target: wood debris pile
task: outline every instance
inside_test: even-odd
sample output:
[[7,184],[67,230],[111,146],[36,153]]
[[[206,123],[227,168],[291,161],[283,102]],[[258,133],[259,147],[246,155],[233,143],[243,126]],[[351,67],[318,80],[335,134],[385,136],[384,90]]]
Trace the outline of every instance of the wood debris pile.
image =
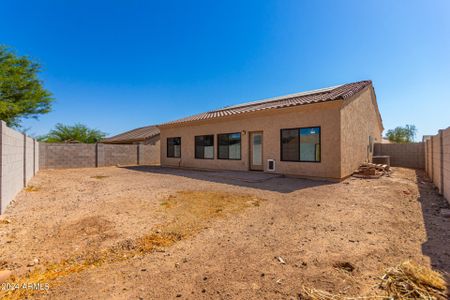
[[375,179],[380,177],[384,175],[389,175],[390,173],[390,168],[388,165],[382,164],[364,163],[363,162],[358,169],[354,171],[353,176],[353,177],[362,178],[368,178],[372,179],[373,178]]

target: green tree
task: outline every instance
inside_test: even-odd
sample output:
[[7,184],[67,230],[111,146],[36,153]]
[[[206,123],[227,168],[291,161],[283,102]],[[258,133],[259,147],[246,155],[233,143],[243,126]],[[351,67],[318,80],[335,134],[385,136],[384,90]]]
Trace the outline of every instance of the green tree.
[[396,143],[413,143],[416,136],[417,129],[416,129],[415,125],[407,125],[404,127],[396,127],[395,129],[391,129],[387,131],[386,135],[389,141]]
[[106,137],[106,133],[96,129],[89,129],[86,125],[80,124],[70,125],[66,125],[59,123],[55,125],[55,129],[53,129],[46,135],[38,137],[39,141],[50,143],[76,142],[85,143],[95,143]]
[[20,127],[21,118],[37,118],[41,114],[45,114],[51,111],[51,106],[53,99],[50,92],[44,89],[42,81],[38,77],[41,68],[39,64],[30,60],[27,56],[18,56],[5,46],[0,45],[0,119],[6,122],[8,126],[15,127]]

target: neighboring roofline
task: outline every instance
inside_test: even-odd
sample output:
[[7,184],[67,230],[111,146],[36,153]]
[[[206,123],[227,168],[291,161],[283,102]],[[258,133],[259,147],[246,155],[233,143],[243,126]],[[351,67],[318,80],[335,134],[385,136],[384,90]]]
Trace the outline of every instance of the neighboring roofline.
[[422,142],[425,142],[433,137],[433,135],[423,135],[422,138]]
[[[115,135],[110,137],[105,138],[99,141],[100,143],[104,143],[117,144],[135,142],[144,141],[150,139],[159,135],[160,134],[159,132],[143,137],[138,137],[134,138],[126,137],[126,135],[142,129],[149,128],[149,130],[153,127],[157,129],[159,129],[158,125],[147,125],[149,126],[145,126],[129,130]],[[121,136],[124,136],[124,138],[120,140]]]
[[[112,144],[126,144],[136,142],[141,142],[152,139],[160,135],[160,133],[159,133],[149,137],[132,139],[125,139],[118,141],[108,141],[104,139],[104,140],[99,141],[99,143]],[[155,125],[155,127],[159,127]]]
[[138,130],[143,129],[147,127],[152,127],[152,126],[156,127],[156,125],[151,125],[147,126],[144,126],[136,128],[120,133],[110,137],[104,139],[108,139],[113,138],[117,136],[122,135]]

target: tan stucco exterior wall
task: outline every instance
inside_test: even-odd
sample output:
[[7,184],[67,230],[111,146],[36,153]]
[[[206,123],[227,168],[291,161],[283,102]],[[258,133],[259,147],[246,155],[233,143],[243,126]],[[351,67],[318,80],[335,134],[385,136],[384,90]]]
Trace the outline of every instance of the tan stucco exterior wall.
[[[340,130],[340,117],[339,108],[343,101],[336,101],[327,103],[316,104],[290,108],[263,111],[245,114],[245,116],[232,116],[225,120],[212,120],[202,123],[191,123],[187,126],[175,127],[161,126],[161,165],[166,166],[175,166],[191,168],[235,170],[249,170],[249,131],[263,131],[263,154],[264,170],[267,171],[267,159],[274,159],[276,164],[276,173],[306,177],[322,177],[340,179],[340,152],[339,148]],[[280,161],[280,128],[313,127],[321,126],[321,162],[290,162]],[[217,159],[217,134],[241,132],[241,160],[225,160]],[[194,159],[194,136],[206,134],[214,134],[214,160]],[[181,137],[181,158],[167,158],[167,137]]]
[[372,153],[368,152],[369,147],[369,136],[373,136],[374,142],[381,142],[383,130],[380,117],[377,112],[378,110],[374,93],[372,87],[370,86],[355,97],[344,102],[341,112],[341,138],[340,142],[341,154],[341,178],[351,175],[353,171],[359,167],[360,163],[370,161],[372,157]]

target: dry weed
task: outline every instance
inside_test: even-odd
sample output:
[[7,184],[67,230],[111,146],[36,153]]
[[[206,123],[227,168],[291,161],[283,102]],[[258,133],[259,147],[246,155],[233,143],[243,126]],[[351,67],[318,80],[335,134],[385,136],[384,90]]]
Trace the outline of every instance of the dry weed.
[[[236,213],[248,207],[259,206],[260,200],[252,196],[217,192],[189,191],[182,191],[170,196],[160,204],[164,207],[164,212],[169,215],[170,221],[157,227],[151,232],[134,240],[125,240],[112,247],[96,252],[83,253],[55,264],[48,265],[43,269],[35,269],[23,278],[11,277],[12,282],[20,284],[24,282],[39,283],[49,283],[50,287],[58,284],[58,280],[72,274],[81,272],[89,268],[98,267],[106,263],[114,263],[169,247],[180,240],[193,236],[206,227],[207,222],[230,213]],[[18,289],[0,295],[1,299],[24,299],[38,291]]]
[[443,275],[426,267],[418,265],[409,261],[407,261],[397,266],[389,269],[382,278],[381,287],[387,292],[389,296],[395,299],[447,299],[447,290],[446,282]]
[[111,176],[100,175],[96,175],[98,176],[91,176],[91,178],[98,179],[104,179],[109,177]]
[[40,188],[36,186],[30,185],[26,187],[25,190],[27,192],[36,192],[40,190]]
[[301,294],[300,299],[309,300],[358,300],[356,299],[362,300],[389,299],[389,297],[383,296],[367,296],[353,297],[349,297],[337,294],[333,294],[322,290],[312,288],[308,288],[304,287]]
[[447,288],[447,284],[442,274],[423,266],[418,265],[409,261],[407,261],[395,267],[388,269],[381,279],[380,289],[387,295],[374,295],[354,297],[350,297],[337,294],[333,294],[325,291],[312,288],[308,288],[304,287],[301,295],[301,299],[312,300],[340,300],[363,299],[393,299],[404,300],[411,299],[434,300],[441,300],[448,299]]

